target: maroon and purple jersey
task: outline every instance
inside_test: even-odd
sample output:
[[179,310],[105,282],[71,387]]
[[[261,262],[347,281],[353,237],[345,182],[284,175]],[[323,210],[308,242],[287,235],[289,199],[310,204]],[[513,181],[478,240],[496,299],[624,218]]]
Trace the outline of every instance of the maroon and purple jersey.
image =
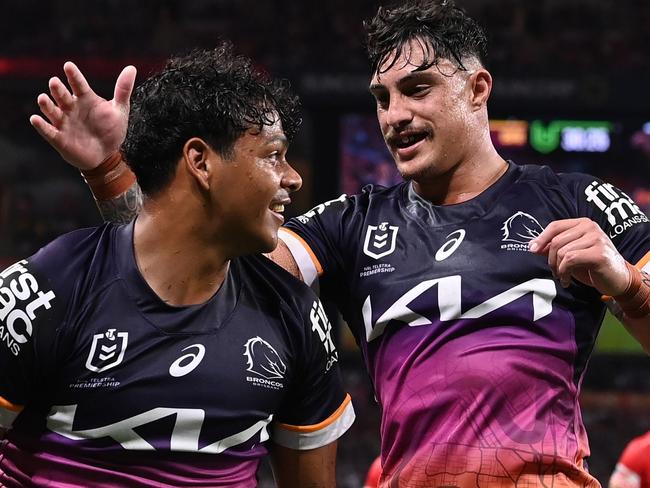
[[334,301],[356,337],[375,388],[382,413],[382,486],[405,488],[444,486],[470,487],[535,486],[597,486],[597,481],[588,474],[584,459],[590,454],[578,403],[581,380],[607,306],[596,290],[576,282],[565,290],[552,276],[546,257],[528,252],[528,243],[553,220],[586,217],[598,222],[627,261],[650,270],[650,223],[638,206],[622,191],[591,176],[576,174],[557,175],[547,167],[510,165],[502,178],[474,199],[456,205],[436,206],[418,196],[407,182],[388,189],[368,186],[361,194],[330,201],[289,222],[280,235],[293,253],[307,282],[319,287],[322,296]]
[[[24,405],[0,444],[0,487],[17,487],[255,487],[258,462],[267,452],[267,439],[292,449],[311,449],[331,443],[347,430],[355,417],[349,398],[342,389],[330,327],[318,300],[309,289],[261,255],[232,259],[225,281],[217,293],[203,305],[173,307],[160,300],[140,274],[133,255],[133,224],[126,226],[109,225],[64,235],[28,259],[19,262],[0,273],[0,406]],[[6,425],[9,411],[0,407]]]

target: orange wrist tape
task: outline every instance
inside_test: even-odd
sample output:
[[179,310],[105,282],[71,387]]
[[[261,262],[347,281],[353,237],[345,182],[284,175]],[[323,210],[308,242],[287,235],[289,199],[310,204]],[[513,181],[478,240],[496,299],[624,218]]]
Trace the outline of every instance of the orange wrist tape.
[[613,297],[623,312],[630,318],[642,318],[650,314],[650,274],[640,270],[628,263],[626,264],[630,272],[631,279],[625,292],[617,296]]
[[116,152],[107,158],[97,167],[91,170],[81,172],[86,182],[97,200],[109,200],[120,195],[130,188],[136,181],[135,175],[124,161],[120,153]]

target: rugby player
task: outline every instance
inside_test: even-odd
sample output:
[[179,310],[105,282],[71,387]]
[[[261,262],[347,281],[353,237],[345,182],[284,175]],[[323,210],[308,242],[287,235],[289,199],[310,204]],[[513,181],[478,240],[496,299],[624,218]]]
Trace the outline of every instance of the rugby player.
[[[578,403],[581,380],[608,305],[646,350],[650,350],[650,222],[640,209],[622,190],[587,174],[557,174],[545,166],[523,166],[501,158],[490,139],[487,105],[494,80],[485,65],[487,36],[479,25],[449,0],[408,0],[391,9],[382,7],[365,26],[372,70],[370,86],[381,131],[405,182],[391,188],[367,186],[360,195],[342,196],[287,222],[279,234],[281,242],[270,257],[335,302],[356,337],[381,405],[382,485],[409,488],[424,486],[490,487],[521,486],[599,486],[587,467],[589,446]],[[73,134],[35,118],[34,125],[74,166],[92,168],[117,149],[117,144],[86,158],[75,149]],[[92,129],[102,122],[86,116],[74,134],[80,140],[93,139]],[[110,192],[99,200],[133,216],[121,199],[125,193]]]
[[[10,428],[0,446],[0,487],[255,487],[260,460],[271,450],[275,478],[280,487],[333,487],[337,438],[347,430],[355,417],[348,395],[342,390],[330,326],[313,291],[259,253],[274,249],[284,207],[302,180],[286,160],[287,143],[299,124],[297,101],[284,83],[270,81],[255,71],[247,58],[235,56],[227,43],[213,49],[171,59],[164,69],[147,80],[136,91],[123,150],[143,192],[142,210],[135,221],[125,225],[108,224],[67,234],[0,273],[0,424]],[[91,90],[79,72],[68,64],[72,94],[57,80],[52,82],[52,95],[59,108],[47,112],[50,120],[62,123],[63,113]],[[116,104],[128,104],[136,70],[126,68],[116,91]],[[109,188],[125,168],[119,158],[99,178]]]
[[622,453],[613,473],[610,478],[608,488],[650,488],[650,432],[648,432],[631,440]]

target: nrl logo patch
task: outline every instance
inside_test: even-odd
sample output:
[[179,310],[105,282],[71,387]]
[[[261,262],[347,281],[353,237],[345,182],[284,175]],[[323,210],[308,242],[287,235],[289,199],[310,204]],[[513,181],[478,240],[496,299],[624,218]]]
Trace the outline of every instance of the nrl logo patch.
[[376,226],[368,226],[364,243],[363,252],[367,255],[375,259],[379,259],[391,254],[395,249],[396,239],[398,230],[398,226],[390,226],[386,221]]
[[115,367],[122,362],[127,347],[128,339],[128,332],[120,332],[116,333],[116,329],[108,329],[104,334],[94,334],[89,355],[86,362],[86,368],[91,371],[99,373]]

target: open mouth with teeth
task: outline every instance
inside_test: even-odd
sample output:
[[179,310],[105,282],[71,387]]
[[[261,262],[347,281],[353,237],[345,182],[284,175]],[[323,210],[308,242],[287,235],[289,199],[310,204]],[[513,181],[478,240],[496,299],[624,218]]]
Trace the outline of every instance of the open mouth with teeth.
[[280,213],[284,212],[285,207],[283,204],[275,203],[277,204],[273,204],[268,208],[272,211],[276,213]]
[[421,141],[425,139],[427,135],[425,132],[421,132],[417,133],[411,133],[395,137],[391,141],[393,146],[399,149],[404,149],[414,145]]

